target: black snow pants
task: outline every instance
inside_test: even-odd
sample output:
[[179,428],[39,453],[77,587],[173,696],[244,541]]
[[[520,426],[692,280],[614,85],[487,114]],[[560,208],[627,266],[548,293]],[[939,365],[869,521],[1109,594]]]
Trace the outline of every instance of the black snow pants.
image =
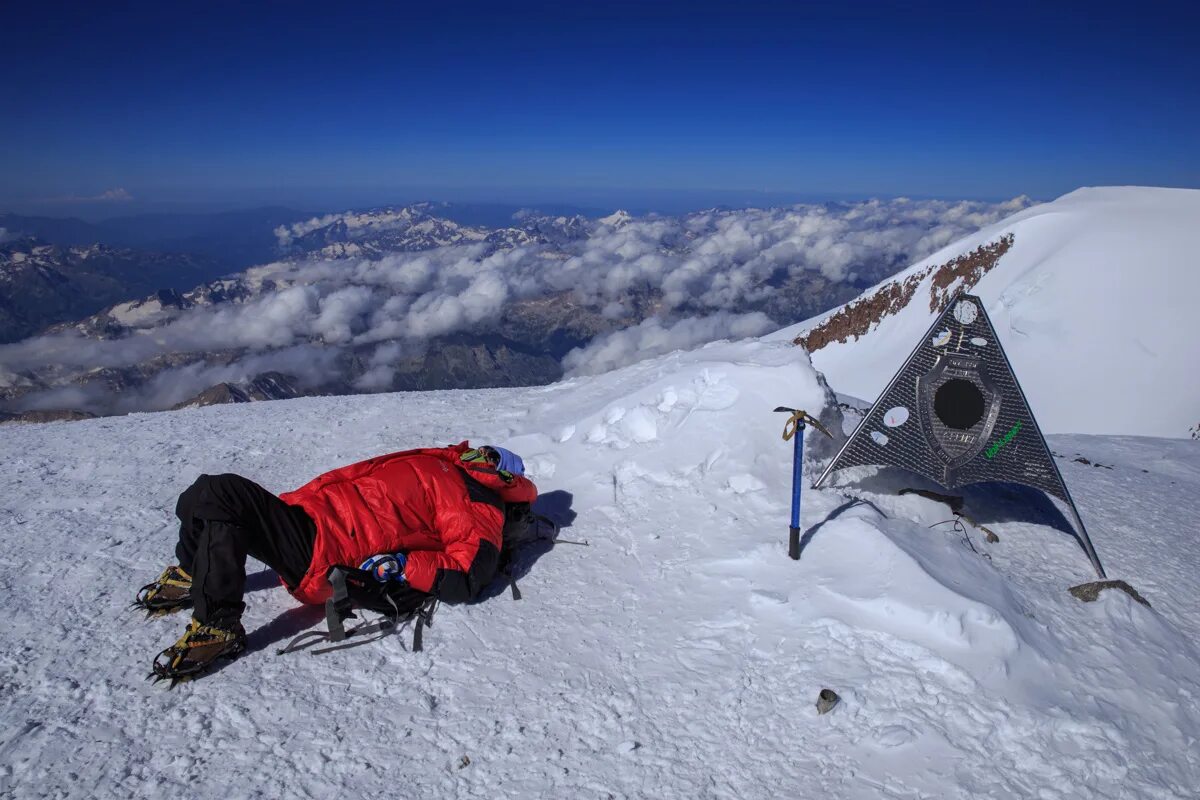
[[202,623],[223,626],[239,621],[243,612],[247,556],[252,556],[276,571],[288,587],[297,586],[311,563],[316,528],[313,521],[302,508],[288,505],[254,482],[235,474],[201,475],[179,498],[176,511],[181,523],[176,553],[179,565],[193,577],[192,595],[195,618]]

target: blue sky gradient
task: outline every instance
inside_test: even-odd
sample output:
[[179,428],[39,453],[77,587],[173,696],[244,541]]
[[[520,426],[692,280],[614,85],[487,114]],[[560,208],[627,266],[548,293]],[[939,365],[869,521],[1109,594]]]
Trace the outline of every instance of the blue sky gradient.
[[224,203],[361,204],[429,198],[519,203],[545,201],[637,206],[659,196],[697,203],[882,196],[1051,197],[1085,184],[1200,185],[1200,54],[1193,42],[1199,16],[1192,6],[1145,3],[1120,7],[1084,4],[602,3],[521,4],[211,4],[41,4],[0,9],[0,207],[73,205],[120,187],[139,203]]

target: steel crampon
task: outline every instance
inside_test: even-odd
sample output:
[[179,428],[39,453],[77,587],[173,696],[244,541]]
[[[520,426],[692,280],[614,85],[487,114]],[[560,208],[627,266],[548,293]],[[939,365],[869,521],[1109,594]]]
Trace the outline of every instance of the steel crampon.
[[140,588],[131,607],[146,611],[148,617],[169,614],[191,605],[192,577],[180,567],[172,565],[166,568],[156,580]]
[[175,644],[159,653],[152,663],[152,669],[147,678],[157,682],[170,679],[172,688],[181,682],[189,680],[208,670],[217,661],[223,659],[234,659],[244,651],[246,642],[245,632],[239,622],[228,628],[202,624],[193,618],[184,634]]

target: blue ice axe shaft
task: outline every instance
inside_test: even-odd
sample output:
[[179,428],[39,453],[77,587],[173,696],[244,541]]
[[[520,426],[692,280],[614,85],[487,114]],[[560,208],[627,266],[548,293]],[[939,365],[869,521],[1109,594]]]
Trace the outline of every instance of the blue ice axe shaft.
[[789,537],[789,556],[794,560],[800,559],[800,517],[802,484],[803,440],[806,427],[806,412],[786,407],[777,407],[774,411],[792,414],[785,426],[784,439],[793,438],[792,504]]
[[802,420],[797,423],[794,438],[792,484],[791,522],[789,533],[789,555],[791,559],[796,560],[800,559],[800,519],[802,480],[803,446],[804,433],[806,426]]

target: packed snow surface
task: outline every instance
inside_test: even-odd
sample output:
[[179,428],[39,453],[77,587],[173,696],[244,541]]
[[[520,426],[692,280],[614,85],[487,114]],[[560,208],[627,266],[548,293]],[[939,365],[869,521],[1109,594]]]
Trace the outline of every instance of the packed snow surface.
[[[904,281],[909,276],[1012,234],[1014,245],[972,291],[982,299],[1043,431],[1060,433],[1109,433],[1185,437],[1200,421],[1200,317],[1196,307],[1200,292],[1196,236],[1200,226],[1200,190],[1127,187],[1080,189],[1051,202],[1027,209],[959,240],[879,285]],[[813,363],[839,391],[871,400],[878,395],[940,313],[930,309],[928,276],[902,312],[885,318],[863,337],[829,345],[813,353]],[[820,321],[814,320],[789,329],[793,335]]]
[[[1200,560],[1193,537],[1200,510],[1200,453],[1194,441],[1060,435],[1049,440],[1108,570],[1145,593],[1151,609],[1114,590],[1085,605],[1065,590],[1094,576],[1051,502],[1014,489],[974,489],[967,508],[1001,538],[989,546],[979,530],[953,531],[945,505],[896,490],[915,485],[896,473],[859,470],[804,496],[805,549],[799,562],[786,558],[791,445],[781,440],[780,404],[804,407],[836,425],[839,412],[801,351],[783,340],[717,344],[542,388],[307,399],[0,429],[0,518],[7,541],[0,568],[0,795],[16,797],[199,797],[1096,798],[1188,798],[1200,783]],[[383,452],[463,440],[503,443],[520,453],[543,494],[541,509],[571,523],[560,536],[589,546],[561,544],[525,566],[518,603],[499,585],[480,603],[442,607],[420,653],[411,653],[409,629],[364,647],[321,655],[275,653],[294,634],[324,624],[320,609],[297,607],[266,569],[252,564],[247,616],[251,652],[211,675],[169,691],[144,681],[152,655],[179,637],[185,617],[145,620],[127,604],[172,559],[175,497],[200,473],[239,472],[280,493],[328,469]],[[830,458],[832,445],[809,428],[807,478]],[[818,716],[814,702],[823,687],[843,698],[830,714]]]

